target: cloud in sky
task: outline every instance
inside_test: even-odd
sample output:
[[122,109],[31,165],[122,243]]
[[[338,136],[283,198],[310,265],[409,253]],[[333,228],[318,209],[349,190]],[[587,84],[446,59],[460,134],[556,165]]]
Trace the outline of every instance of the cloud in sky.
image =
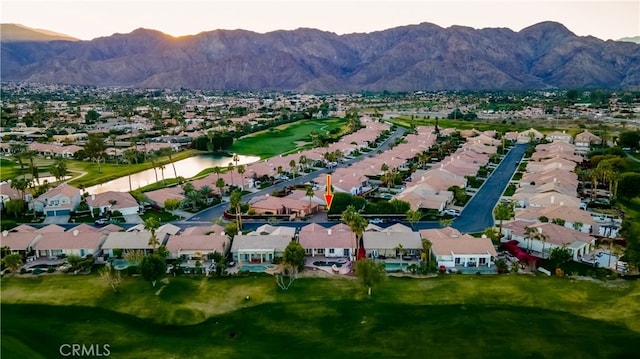
[[444,27],[459,25],[477,28],[492,27],[507,27],[516,31],[539,22],[549,20],[563,23],[568,29],[581,36],[591,35],[604,39],[617,39],[623,37],[640,35],[640,0],[607,1],[582,0],[538,1],[508,0],[496,1],[466,0],[441,1],[429,0],[397,1],[334,0],[314,1],[301,0],[293,1],[252,0],[220,1],[206,0],[182,2],[157,0],[116,1],[60,1],[2,0],[0,18],[3,23],[16,23],[63,33],[86,40],[115,33],[126,33],[141,27],[155,29],[174,36],[180,36],[218,29],[245,29],[262,33],[282,29],[287,30],[303,27],[315,28],[340,34],[356,32],[370,32],[398,26],[428,22]]

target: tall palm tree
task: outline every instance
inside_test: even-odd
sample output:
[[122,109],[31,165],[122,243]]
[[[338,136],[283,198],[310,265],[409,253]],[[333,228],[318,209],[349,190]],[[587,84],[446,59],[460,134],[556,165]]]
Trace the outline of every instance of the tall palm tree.
[[173,169],[174,173],[174,178],[178,178],[178,177],[174,161],[173,162],[172,155],[173,149],[171,148],[169,148],[168,152],[167,150],[168,157]]
[[341,215],[341,219],[349,226],[351,230],[356,236],[356,260],[358,255],[360,247],[362,246],[362,237],[365,230],[368,224],[366,220],[356,211],[354,205],[349,205]]
[[241,192],[237,190],[235,190],[231,193],[230,198],[230,207],[234,209],[235,211],[237,227],[240,232],[242,229],[242,223],[241,202]]
[[192,210],[195,212],[197,209],[198,204],[201,200],[201,195],[198,191],[194,190],[190,191],[185,194],[186,199],[190,202],[192,206]]
[[397,254],[399,254],[400,258],[400,268],[402,271],[403,267],[403,256],[406,255],[407,251],[403,246],[401,243],[397,244],[399,245],[394,248]]
[[228,172],[230,172],[231,176],[231,183],[232,187],[234,185],[233,172],[234,166],[232,162],[229,162],[228,166],[227,167]]
[[240,178],[241,191],[242,190],[244,190],[244,179],[243,174],[245,173],[246,169],[244,165],[239,165],[236,167],[236,171],[237,171]]
[[311,186],[307,186],[305,190],[305,196],[308,197],[309,197],[309,209],[307,214],[310,214],[311,210],[312,200],[314,195],[315,195],[312,187]]
[[116,164],[118,164],[118,160],[116,148],[116,141],[117,137],[115,134],[111,134],[109,137],[110,142],[111,141],[113,148],[113,156],[116,162]]
[[133,163],[137,161],[137,154],[135,150],[133,149],[126,149],[123,154],[125,159],[125,160],[129,166],[128,175],[128,176],[130,191],[132,191],[131,175],[132,173],[131,169],[131,165],[133,165]]
[[222,170],[219,166],[215,166],[213,169],[213,173],[214,173],[217,175],[217,179],[221,178],[220,177],[221,172],[222,174]]
[[149,231],[151,234],[148,244],[152,246],[155,252],[156,247],[161,244],[160,243],[156,235],[156,231],[160,226],[160,221],[154,217],[149,217],[148,219],[144,221],[144,229]]
[[218,178],[216,181],[215,185],[218,189],[219,187],[220,196],[224,195],[223,194],[223,189],[225,186],[226,185],[224,179],[222,178]]
[[431,255],[432,243],[429,239],[423,238],[422,241],[422,249],[424,254],[425,252],[425,255],[427,263],[429,263],[431,258]]
[[155,153],[151,152],[152,153],[149,153],[147,158],[149,159],[152,165],[155,175],[155,181],[156,183],[159,182],[157,170],[157,156]]
[[10,150],[11,154],[15,157],[19,164],[22,171],[24,169],[23,156],[24,152],[27,151],[28,147],[27,144],[23,143],[13,143],[11,144],[10,145]]
[[293,177],[294,178],[295,178],[297,166],[296,165],[296,161],[292,159],[291,161],[290,159],[289,165],[291,169]]
[[512,218],[514,209],[514,202],[501,202],[495,206],[494,211],[494,216],[496,220],[499,220],[499,228],[498,233],[501,238],[503,233],[501,232],[503,223],[504,220],[508,220]]

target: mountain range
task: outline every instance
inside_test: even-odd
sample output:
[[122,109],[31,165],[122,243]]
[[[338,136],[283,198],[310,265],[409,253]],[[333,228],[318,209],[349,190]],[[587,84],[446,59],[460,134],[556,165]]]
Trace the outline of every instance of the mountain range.
[[276,31],[262,34],[244,30],[217,30],[176,38],[154,30],[139,29],[127,34],[116,34],[87,41],[1,41],[1,76],[3,81],[27,81],[31,82],[157,88],[179,88],[225,90],[289,90],[311,92],[458,90],[582,88],[640,88],[640,45],[631,42],[605,41],[589,36],[577,36],[561,24],[553,22],[542,22],[516,32],[505,28],[476,29],[460,26],[444,28],[428,23],[398,27],[376,32],[340,35],[315,29],[304,28],[288,31]]

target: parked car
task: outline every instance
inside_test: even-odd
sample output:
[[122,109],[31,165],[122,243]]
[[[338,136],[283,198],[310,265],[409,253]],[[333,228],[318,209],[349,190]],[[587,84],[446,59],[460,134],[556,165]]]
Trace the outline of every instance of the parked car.
[[369,220],[369,223],[374,224],[379,224],[385,222],[381,219],[379,218],[376,218]]
[[97,225],[105,225],[109,223],[109,220],[104,218],[99,218],[101,219],[97,219],[94,223]]
[[442,212],[445,214],[450,215],[456,217],[460,215],[460,211],[459,211],[455,209],[447,209]]

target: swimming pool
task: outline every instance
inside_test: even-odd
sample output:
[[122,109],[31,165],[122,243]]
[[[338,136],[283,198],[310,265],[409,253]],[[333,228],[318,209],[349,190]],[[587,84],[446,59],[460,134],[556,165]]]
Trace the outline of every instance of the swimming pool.
[[123,270],[129,267],[133,267],[137,265],[134,263],[128,262],[127,260],[121,259],[114,259],[111,264],[114,269],[119,270]]
[[335,261],[315,261],[314,260],[313,265],[317,266],[326,267],[330,267],[334,265],[339,268],[340,266],[341,268],[344,263],[345,265],[345,262]]
[[407,270],[407,268],[409,264],[407,263],[401,263],[389,262],[385,262],[385,267],[387,272],[390,272],[403,270]]
[[267,264],[269,265],[242,265],[238,267],[238,271],[259,272],[266,272],[266,270],[272,270],[276,268],[276,266],[272,264]]

